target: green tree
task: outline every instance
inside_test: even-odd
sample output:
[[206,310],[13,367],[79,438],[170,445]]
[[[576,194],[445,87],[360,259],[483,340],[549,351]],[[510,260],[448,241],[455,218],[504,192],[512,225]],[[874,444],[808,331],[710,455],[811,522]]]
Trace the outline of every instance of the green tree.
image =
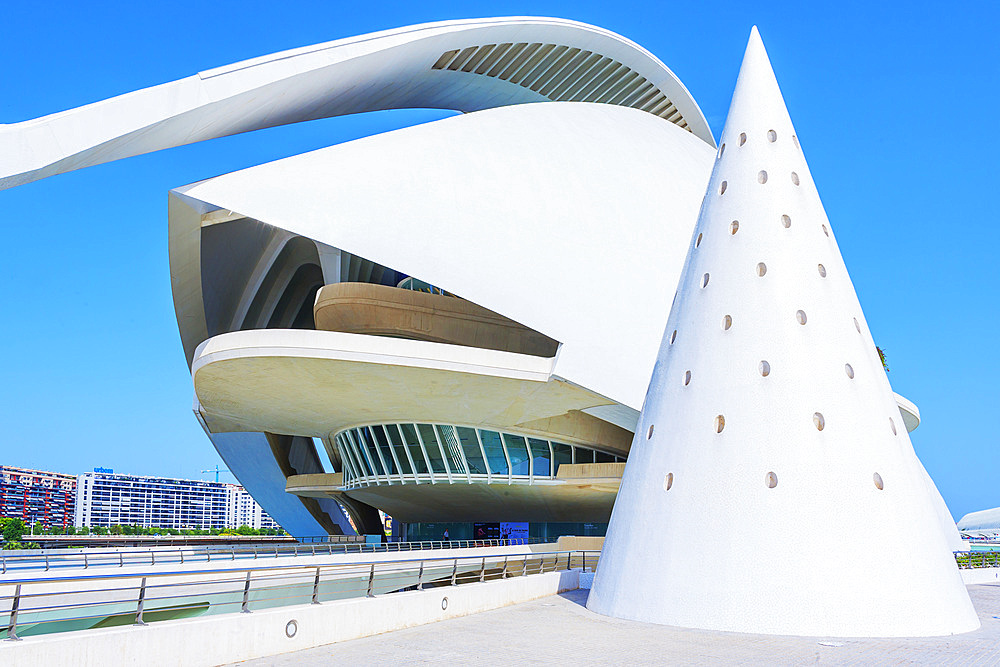
[[16,543],[20,542],[26,529],[24,522],[18,518],[8,518],[4,519],[0,519],[0,526],[2,526],[3,541]]

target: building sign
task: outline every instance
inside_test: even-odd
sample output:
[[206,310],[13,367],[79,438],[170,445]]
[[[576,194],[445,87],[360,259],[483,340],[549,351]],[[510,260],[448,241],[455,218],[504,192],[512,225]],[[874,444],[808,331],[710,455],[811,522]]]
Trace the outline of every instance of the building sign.
[[473,539],[478,540],[498,539],[507,540],[512,540],[516,543],[526,543],[529,535],[529,524],[526,522],[499,522],[495,523],[473,523]]
[[510,540],[516,543],[527,543],[529,535],[529,524],[526,522],[508,522],[500,524],[501,539]]
[[473,539],[477,540],[500,539],[500,523],[473,523]]
[[96,473],[114,474],[114,473],[113,469],[101,467],[96,467],[92,470]]

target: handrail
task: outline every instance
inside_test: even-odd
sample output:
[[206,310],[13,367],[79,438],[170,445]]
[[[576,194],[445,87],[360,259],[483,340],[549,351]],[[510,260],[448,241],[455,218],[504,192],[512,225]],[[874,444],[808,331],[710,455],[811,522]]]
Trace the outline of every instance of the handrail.
[[[72,576],[21,578],[0,583],[0,589],[14,590],[12,595],[0,595],[0,613],[9,617],[5,629],[8,641],[19,641],[18,633],[45,634],[67,630],[66,624],[78,623],[73,629],[126,624],[143,625],[185,614],[224,613],[237,606],[242,613],[251,613],[254,606],[273,607],[355,597],[371,597],[409,590],[424,590],[428,586],[452,586],[569,569],[595,570],[601,552],[589,550],[561,550],[540,552],[502,553],[363,561],[355,563],[237,566],[195,570],[99,573]],[[105,581],[111,586],[51,591],[52,584]]]
[[117,566],[149,564],[172,562],[184,563],[186,558],[190,560],[249,559],[358,553],[381,553],[435,549],[471,548],[526,545],[546,542],[540,538],[512,538],[508,539],[397,542],[382,543],[346,542],[307,542],[289,545],[274,544],[252,545],[196,545],[181,547],[147,547],[129,551],[120,549],[98,551],[94,550],[60,553],[47,550],[37,553],[7,555],[0,551],[0,574],[7,574],[9,570],[68,568],[73,567]]
[[971,550],[967,551],[958,551],[954,552],[957,564],[960,569],[971,569],[995,567],[1000,567],[1000,551],[984,550]]

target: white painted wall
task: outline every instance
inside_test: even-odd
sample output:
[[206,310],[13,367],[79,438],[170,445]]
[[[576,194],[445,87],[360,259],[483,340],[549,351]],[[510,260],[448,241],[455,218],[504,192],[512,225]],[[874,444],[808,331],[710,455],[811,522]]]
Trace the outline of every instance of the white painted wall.
[[[103,667],[107,665],[176,665],[186,667],[218,665],[279,654],[467,615],[543,597],[578,587],[578,571],[565,571],[420,591],[398,593],[372,599],[360,598],[313,605],[294,606],[242,614],[230,614],[203,618],[153,623],[143,627],[132,626],[25,638],[18,642],[0,642],[0,664],[12,667],[36,667],[40,665],[64,665]],[[294,619],[298,630],[292,638],[286,636],[286,625]],[[448,605],[443,610],[442,603],[446,597]]]
[[[838,636],[931,636],[970,631],[980,625],[957,569],[928,481],[916,457],[767,58],[755,28],[748,45],[715,166],[669,318],[617,501],[588,607],[611,616],[689,627],[759,633]],[[724,429],[716,428],[717,415],[725,416]]]

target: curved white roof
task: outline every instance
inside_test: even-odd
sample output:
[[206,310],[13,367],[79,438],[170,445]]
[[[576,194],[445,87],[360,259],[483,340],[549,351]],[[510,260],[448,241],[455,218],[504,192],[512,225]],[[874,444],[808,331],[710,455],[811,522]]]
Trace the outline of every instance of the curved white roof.
[[171,274],[181,335],[190,361],[195,347],[209,335],[205,323],[199,246],[203,213],[216,209],[234,212],[413,275],[562,342],[552,373],[636,409],[640,406],[713,159],[713,148],[690,133],[647,113],[610,105],[570,103],[508,106],[455,117],[366,138],[236,172],[177,189],[171,196]]
[[610,31],[565,19],[512,17],[439,22],[389,30],[286,51],[214,69],[179,80],[44,117],[0,127],[0,190],[61,173],[157,150],[268,127],[347,114],[395,108],[442,108],[469,112],[498,106],[545,101],[599,102],[637,108],[685,128],[713,147],[715,143],[703,114],[678,78],[657,58],[638,45]]
[[958,523],[958,528],[961,532],[992,535],[1000,535],[1000,507],[978,511],[967,514],[960,519]]

